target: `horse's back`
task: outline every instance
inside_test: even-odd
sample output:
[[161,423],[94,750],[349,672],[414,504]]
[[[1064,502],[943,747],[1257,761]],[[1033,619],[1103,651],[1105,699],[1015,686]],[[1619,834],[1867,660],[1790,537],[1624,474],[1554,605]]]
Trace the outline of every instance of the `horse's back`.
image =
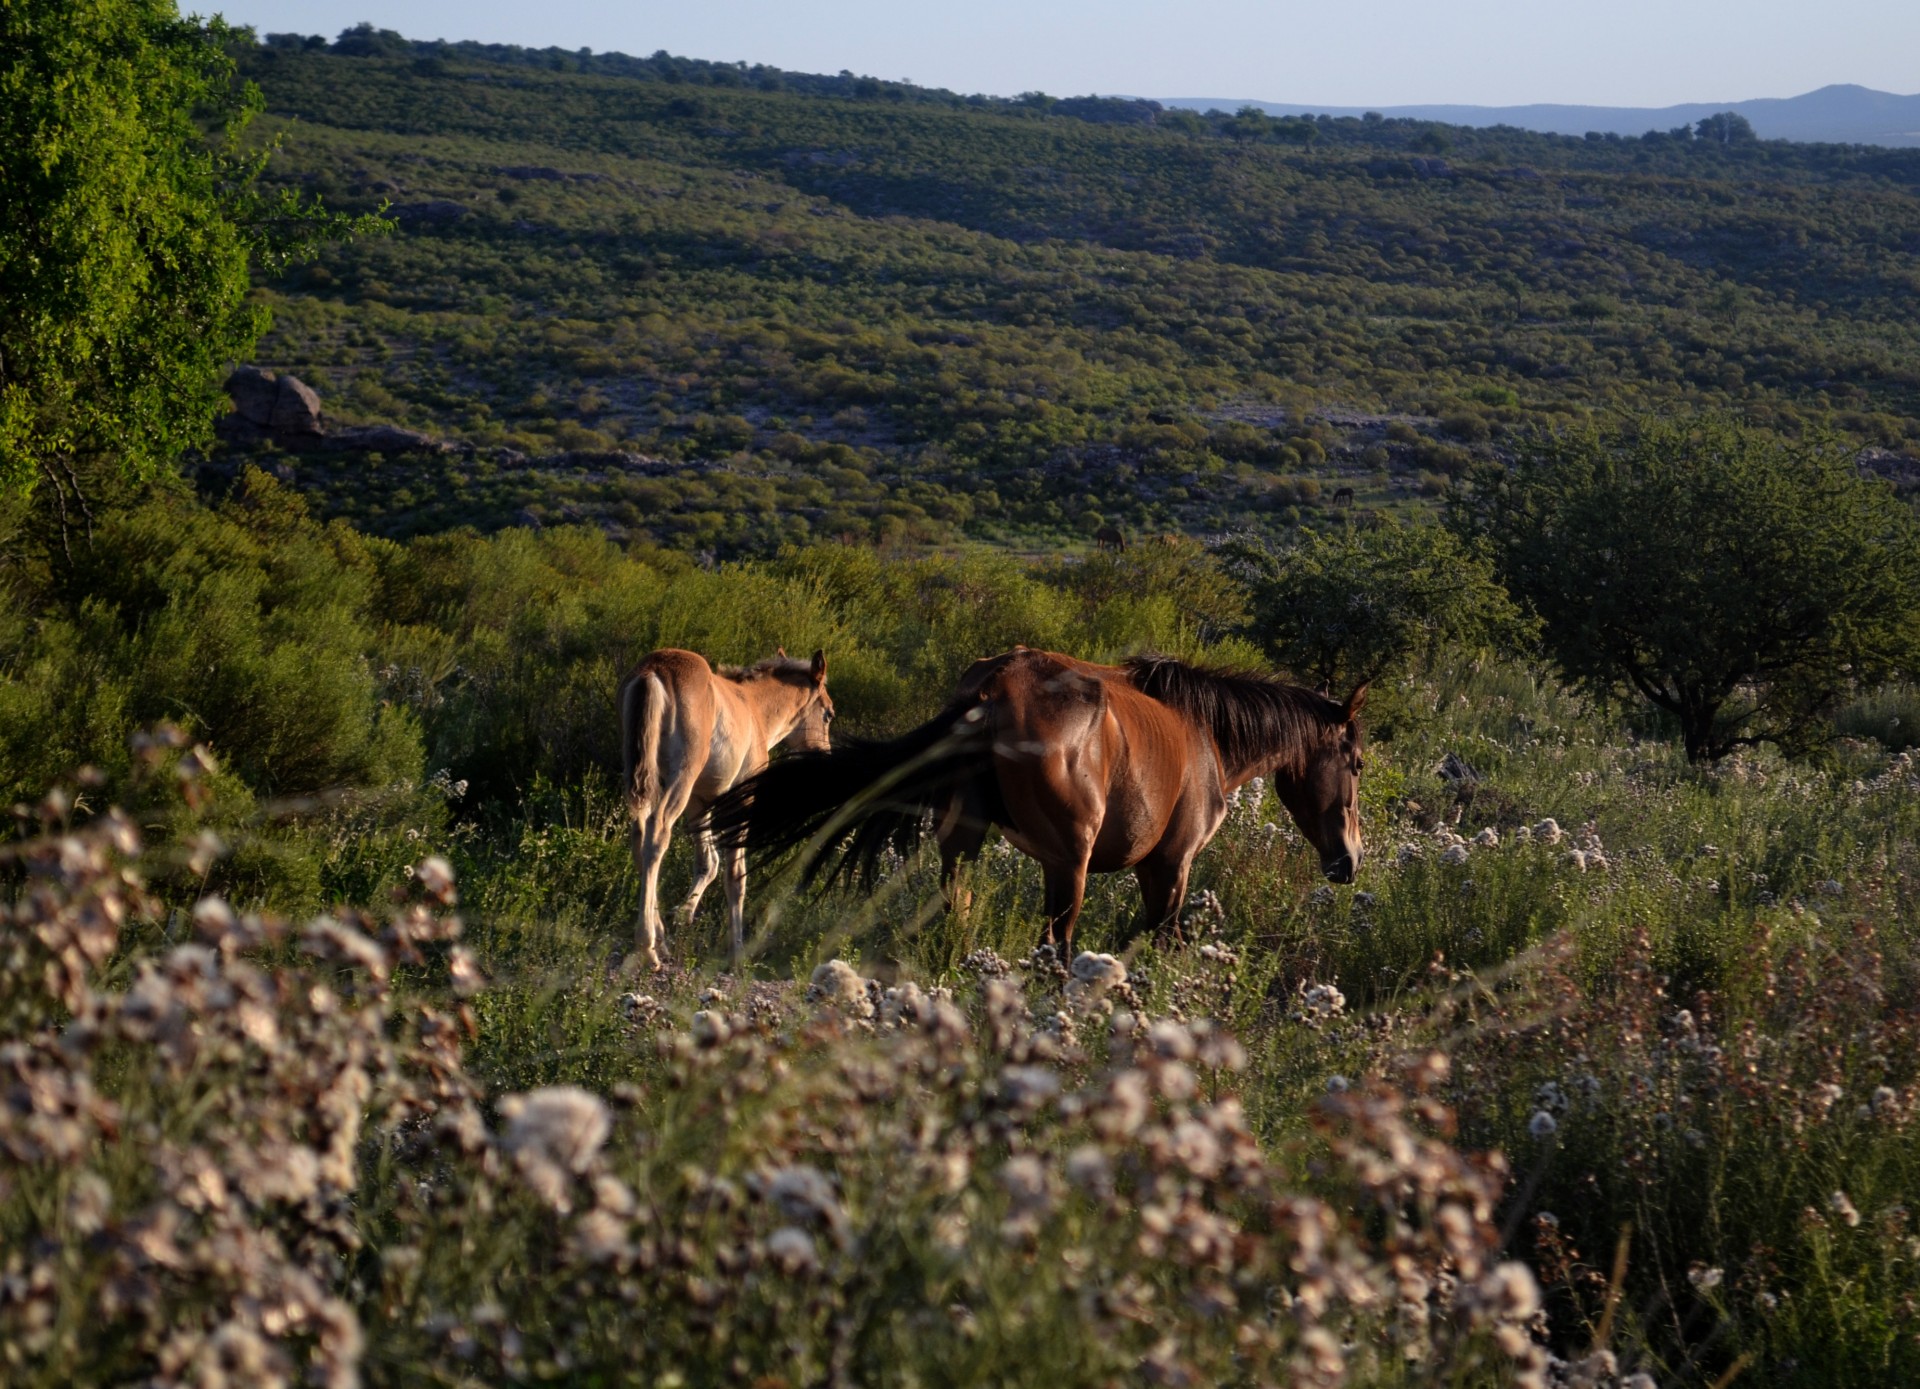
[[710,663],[697,652],[665,647],[647,654],[634,666],[622,682],[622,706],[631,698],[652,699],[651,684],[657,681],[663,706],[658,712],[664,731],[657,750],[662,764],[656,771],[662,782],[675,781],[690,773],[697,776],[705,765],[718,716],[718,684]]
[[677,693],[701,686],[709,686],[714,678],[713,668],[706,658],[693,651],[674,648],[663,648],[647,653],[628,673],[623,684],[650,674],[659,678],[669,691]]
[[963,698],[980,700],[990,709],[996,779],[1016,843],[1044,861],[1063,852],[1053,841],[1064,836],[1091,845],[1097,871],[1129,865],[1153,849],[1192,790],[1206,753],[1188,724],[1170,708],[1135,689],[1124,668],[1098,665],[1060,654],[1021,648],[974,664],[961,684]]

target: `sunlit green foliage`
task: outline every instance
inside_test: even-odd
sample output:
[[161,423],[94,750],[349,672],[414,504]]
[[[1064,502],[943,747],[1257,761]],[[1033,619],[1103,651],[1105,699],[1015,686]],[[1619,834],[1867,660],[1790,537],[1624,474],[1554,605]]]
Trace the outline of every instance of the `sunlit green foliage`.
[[1277,553],[1245,544],[1228,547],[1228,561],[1247,575],[1252,591],[1253,631],[1279,665],[1307,681],[1343,693],[1356,683],[1423,667],[1442,654],[1490,647],[1519,648],[1529,637],[1529,626],[1496,578],[1485,554],[1435,524],[1403,525],[1390,521],[1367,527],[1348,527],[1306,537]]
[[1677,720],[1689,757],[1713,759],[1762,740],[1793,748],[1817,739],[1822,721],[1848,694],[1915,671],[1920,659],[1920,523],[1882,480],[1860,477],[1849,451],[1823,440],[1795,443],[1722,420],[1649,420],[1628,428],[1546,436],[1524,445],[1513,463],[1480,466],[1454,512],[1461,530],[1489,542],[1501,579],[1541,618],[1548,646],[1564,670],[1598,692],[1623,687]]
[[257,89],[238,80],[229,50],[242,36],[220,21],[182,20],[171,0],[17,0],[0,13],[0,202],[0,283],[0,491],[19,493],[43,484],[78,515],[88,504],[82,476],[103,465],[109,473],[142,478],[170,468],[184,449],[209,439],[221,377],[233,359],[248,355],[268,315],[247,297],[249,263],[259,253],[273,260],[319,235],[364,225],[330,218],[288,193],[269,194],[253,186],[264,162],[238,142],[261,103]]

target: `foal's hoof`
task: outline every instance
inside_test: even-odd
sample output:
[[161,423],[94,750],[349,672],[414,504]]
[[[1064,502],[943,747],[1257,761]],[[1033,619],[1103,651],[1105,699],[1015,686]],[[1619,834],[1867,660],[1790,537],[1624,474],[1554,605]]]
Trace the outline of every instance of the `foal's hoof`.
[[631,978],[646,974],[662,974],[668,968],[657,952],[649,950],[637,950],[625,957],[620,966],[619,972],[622,977]]

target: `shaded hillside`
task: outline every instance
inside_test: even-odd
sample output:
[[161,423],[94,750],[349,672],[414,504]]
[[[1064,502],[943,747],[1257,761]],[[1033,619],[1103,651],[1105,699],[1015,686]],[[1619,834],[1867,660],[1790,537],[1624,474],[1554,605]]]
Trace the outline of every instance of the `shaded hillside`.
[[[1866,443],[1905,448],[1920,395],[1910,298],[1920,279],[1920,155],[1762,143],[1579,140],[1392,121],[1284,121],[1116,111],[1105,104],[989,103],[883,84],[814,93],[722,65],[631,59],[624,75],[568,70],[611,61],[416,44],[365,57],[283,43],[248,59],[287,147],[277,169],[344,208],[392,203],[399,235],[331,252],[321,264],[262,289],[278,320],[261,360],[311,381],[336,421],[400,423],[475,445],[470,458],[296,465],[343,512],[388,531],[590,517],[617,531],[730,554],[815,535],[916,540],[1090,530],[1098,517],[1147,528],[1296,524],[1336,467],[1375,505],[1434,489],[1467,449],[1521,425],[1618,407],[1731,405],[1788,429],[1828,418]],[[560,470],[521,465],[566,449]]]

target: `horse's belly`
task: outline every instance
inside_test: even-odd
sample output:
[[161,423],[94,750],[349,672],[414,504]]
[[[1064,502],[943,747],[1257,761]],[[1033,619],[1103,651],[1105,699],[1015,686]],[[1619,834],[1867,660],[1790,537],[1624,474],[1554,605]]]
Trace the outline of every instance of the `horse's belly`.
[[1118,872],[1134,867],[1157,846],[1164,834],[1165,824],[1135,808],[1110,806],[1089,858],[1089,870],[1098,873]]

